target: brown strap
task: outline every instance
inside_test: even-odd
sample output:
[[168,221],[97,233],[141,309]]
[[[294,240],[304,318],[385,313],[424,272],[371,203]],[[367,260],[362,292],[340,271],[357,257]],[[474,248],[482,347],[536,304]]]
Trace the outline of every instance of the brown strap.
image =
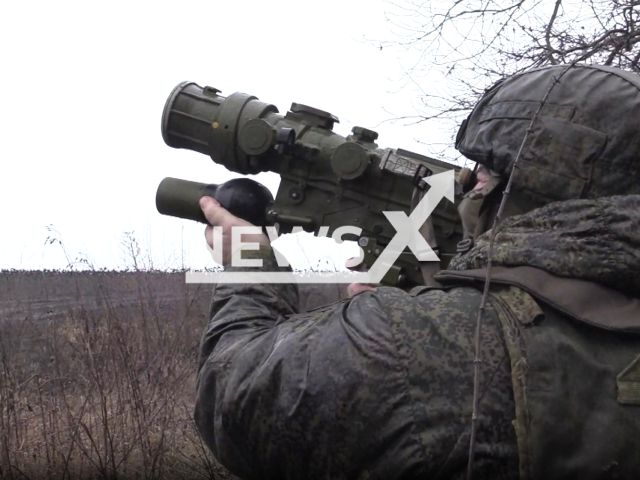
[[[493,267],[491,277],[492,283],[518,286],[528,292],[536,298],[548,304],[557,310],[575,319],[604,329],[640,333],[640,299],[627,296],[617,291],[599,284],[579,279],[559,277],[534,267],[521,266],[519,267]],[[438,273],[434,279],[443,284],[466,282],[483,284],[486,277],[486,268],[477,270],[457,271],[444,270]]]
[[528,375],[529,365],[527,359],[526,349],[520,333],[520,325],[530,325],[545,316],[533,297],[522,289],[512,286],[499,288],[491,293],[492,303],[503,328],[504,338],[511,362],[511,372],[516,413],[516,418],[513,422],[517,438],[519,458],[520,478],[526,480],[533,478],[533,464],[531,426],[531,415],[528,405]]

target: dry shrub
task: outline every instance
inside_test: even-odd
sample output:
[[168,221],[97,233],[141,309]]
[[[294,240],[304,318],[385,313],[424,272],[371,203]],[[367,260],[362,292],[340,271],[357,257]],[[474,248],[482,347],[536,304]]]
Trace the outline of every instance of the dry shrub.
[[[111,295],[108,277],[93,279],[99,286],[99,294],[85,300],[80,297],[65,315],[41,316],[27,315],[20,320],[4,318],[0,323],[0,479],[58,479],[117,478],[164,479],[183,478],[220,479],[231,478],[215,461],[201,441],[192,421],[197,345],[206,319],[202,304],[202,293],[177,283],[179,294],[168,301],[154,291],[153,274],[123,274],[121,281],[135,298],[134,302],[124,303]],[[33,301],[28,297],[23,299],[25,312],[31,310]],[[82,291],[82,277],[75,273],[78,291]],[[56,281],[73,281],[72,274]]]

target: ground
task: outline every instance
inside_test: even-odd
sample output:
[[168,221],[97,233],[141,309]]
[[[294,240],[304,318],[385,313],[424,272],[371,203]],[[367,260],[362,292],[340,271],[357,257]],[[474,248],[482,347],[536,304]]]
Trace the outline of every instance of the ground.
[[[211,285],[185,285],[183,273],[113,272],[0,272],[0,453],[0,479],[39,478],[57,479],[118,478],[171,479],[176,478],[233,479],[211,456],[200,440],[192,420],[198,341],[206,324]],[[343,287],[303,285],[300,294],[302,311],[334,301],[344,294]]]

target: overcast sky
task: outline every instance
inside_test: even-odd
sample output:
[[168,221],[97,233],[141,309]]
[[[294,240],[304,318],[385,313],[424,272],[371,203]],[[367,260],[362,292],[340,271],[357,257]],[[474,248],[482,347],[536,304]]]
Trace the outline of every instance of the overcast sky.
[[[240,90],[277,106],[283,115],[294,101],[326,110],[341,118],[334,131],[346,136],[355,124],[378,130],[380,147],[402,148],[426,154],[425,142],[443,140],[432,126],[407,127],[401,122],[380,123],[393,117],[384,110],[398,114],[413,115],[414,88],[402,88],[401,74],[411,61],[390,48],[381,50],[363,38],[389,39],[391,35],[383,13],[393,7],[379,0],[269,1],[120,1],[100,2],[57,0],[59,1],[3,2],[0,8],[0,40],[2,57],[0,130],[1,134],[0,219],[3,234],[0,252],[0,269],[22,268],[39,269],[66,268],[68,261],[59,243],[45,244],[47,237],[60,239],[71,261],[84,257],[98,269],[131,266],[132,260],[120,243],[131,231],[142,248],[141,260],[158,268],[203,267],[211,263],[204,246],[203,225],[160,216],[154,204],[156,187],[165,176],[217,184],[237,176],[202,154],[166,147],[159,131],[164,102],[174,86],[185,79],[220,89],[225,96]],[[321,247],[307,247],[311,264],[326,256],[336,256],[326,242]],[[263,174],[253,177],[276,192],[279,181],[276,174]]]

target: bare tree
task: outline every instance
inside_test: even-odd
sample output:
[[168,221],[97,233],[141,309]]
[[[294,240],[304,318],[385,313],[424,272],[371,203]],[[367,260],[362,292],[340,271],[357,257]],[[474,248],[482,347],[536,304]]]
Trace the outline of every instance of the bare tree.
[[[417,114],[409,117],[417,122],[438,119],[453,133],[462,117],[466,115],[487,88],[502,78],[536,67],[575,62],[609,65],[640,73],[640,0],[399,0],[389,2],[390,10],[386,17],[392,28],[392,40],[373,43],[382,48],[396,47],[402,51],[406,72],[405,81],[413,83],[419,90],[420,100],[416,106]],[[434,74],[444,76],[444,80],[436,84],[445,86],[425,89],[428,79],[434,81]]]

